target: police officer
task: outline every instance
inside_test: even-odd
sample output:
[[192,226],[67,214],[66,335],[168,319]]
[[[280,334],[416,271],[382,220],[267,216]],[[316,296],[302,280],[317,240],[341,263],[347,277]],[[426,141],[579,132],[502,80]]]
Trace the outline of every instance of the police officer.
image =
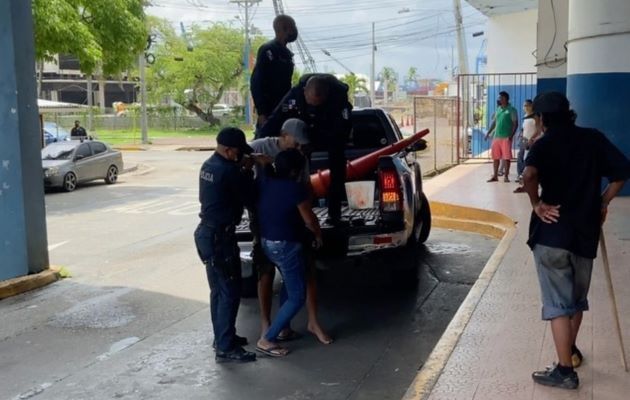
[[346,161],[344,150],[352,129],[351,116],[352,106],[348,100],[348,86],[329,74],[307,74],[302,77],[297,85],[293,87],[274,111],[265,124],[257,130],[257,137],[279,136],[282,124],[289,118],[298,118],[305,122],[309,128],[313,148],[327,150],[331,175],[331,182],[328,198],[328,207],[329,223],[336,225],[341,224],[341,204],[345,191],[344,185],[345,181]]
[[295,41],[298,36],[298,32],[295,21],[289,15],[278,15],[272,23],[276,38],[264,44],[258,50],[256,63],[250,81],[251,91],[256,111],[258,115],[257,127],[262,126],[282,99],[291,88],[291,82],[294,68],[293,53],[287,48],[287,44]]
[[210,289],[210,309],[215,341],[214,346],[216,351],[215,362],[237,361],[242,362],[255,361],[256,354],[244,350],[241,346],[247,344],[247,339],[237,336],[235,332],[235,322],[240,302],[241,272],[239,251],[235,234],[235,227],[239,223],[247,200],[252,199],[253,183],[253,173],[250,165],[244,168],[242,158],[252,153],[252,149],[246,142],[245,135],[240,129],[228,127],[221,130],[218,135],[216,152],[201,166],[199,185],[201,209],[200,216],[201,220],[195,232],[195,242],[199,256],[205,265]]

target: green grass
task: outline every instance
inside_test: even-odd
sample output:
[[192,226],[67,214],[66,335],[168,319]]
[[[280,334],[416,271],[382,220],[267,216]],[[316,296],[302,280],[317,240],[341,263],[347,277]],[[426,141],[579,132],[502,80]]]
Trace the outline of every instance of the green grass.
[[[149,129],[148,134],[149,142],[157,138],[179,138],[184,139],[193,137],[196,138],[215,138],[221,127],[210,127],[201,129],[176,130],[178,131],[169,130]],[[140,130],[111,130],[99,129],[94,132],[97,138],[111,145],[117,145],[140,144],[142,143]],[[249,139],[253,138],[253,132],[252,128],[246,129],[242,128]]]

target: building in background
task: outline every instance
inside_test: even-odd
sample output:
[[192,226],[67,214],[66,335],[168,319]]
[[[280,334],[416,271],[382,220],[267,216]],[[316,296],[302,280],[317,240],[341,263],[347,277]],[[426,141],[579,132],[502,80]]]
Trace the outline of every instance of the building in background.
[[[587,0],[466,0],[470,4],[488,17],[485,33],[487,41],[487,72],[492,73],[535,73],[536,80],[534,94],[554,90],[566,94],[578,116],[578,124],[599,129],[626,154],[630,157],[630,133],[627,128],[627,111],[630,107],[630,17],[630,0],[591,1]],[[492,99],[493,91],[508,90],[521,83],[509,78],[488,87],[488,98]],[[629,196],[630,187],[626,186],[623,193]]]

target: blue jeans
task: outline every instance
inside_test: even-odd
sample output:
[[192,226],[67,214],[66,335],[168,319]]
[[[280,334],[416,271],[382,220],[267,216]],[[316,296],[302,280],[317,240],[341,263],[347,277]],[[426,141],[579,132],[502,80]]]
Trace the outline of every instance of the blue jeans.
[[216,229],[200,223],[194,234],[196,247],[200,258],[205,265],[210,291],[210,311],[216,347],[217,351],[226,352],[234,350],[234,338],[236,333],[235,324],[240,302],[241,281],[239,252],[235,236],[231,233]]
[[284,283],[280,295],[280,307],[268,330],[265,335],[265,339],[269,341],[274,342],[281,331],[288,326],[292,318],[297,314],[304,304],[306,295],[305,282],[305,267],[303,249],[302,244],[298,242],[278,241],[273,241],[262,238],[262,246],[266,255],[278,268],[283,278]]

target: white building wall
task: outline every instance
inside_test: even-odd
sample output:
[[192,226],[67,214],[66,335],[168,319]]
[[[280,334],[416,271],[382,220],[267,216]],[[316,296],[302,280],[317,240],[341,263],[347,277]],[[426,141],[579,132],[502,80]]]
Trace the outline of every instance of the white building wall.
[[555,0],[552,2],[548,0],[539,0],[537,32],[537,42],[536,63],[538,67],[538,79],[557,78],[566,78],[567,70],[567,52],[565,48],[568,38],[569,8],[569,0]]
[[533,54],[536,48],[536,43],[538,11],[535,9],[527,11],[491,17],[488,21],[485,33],[488,41],[487,52],[488,61],[487,68],[487,73],[511,73],[536,72],[536,59]]

